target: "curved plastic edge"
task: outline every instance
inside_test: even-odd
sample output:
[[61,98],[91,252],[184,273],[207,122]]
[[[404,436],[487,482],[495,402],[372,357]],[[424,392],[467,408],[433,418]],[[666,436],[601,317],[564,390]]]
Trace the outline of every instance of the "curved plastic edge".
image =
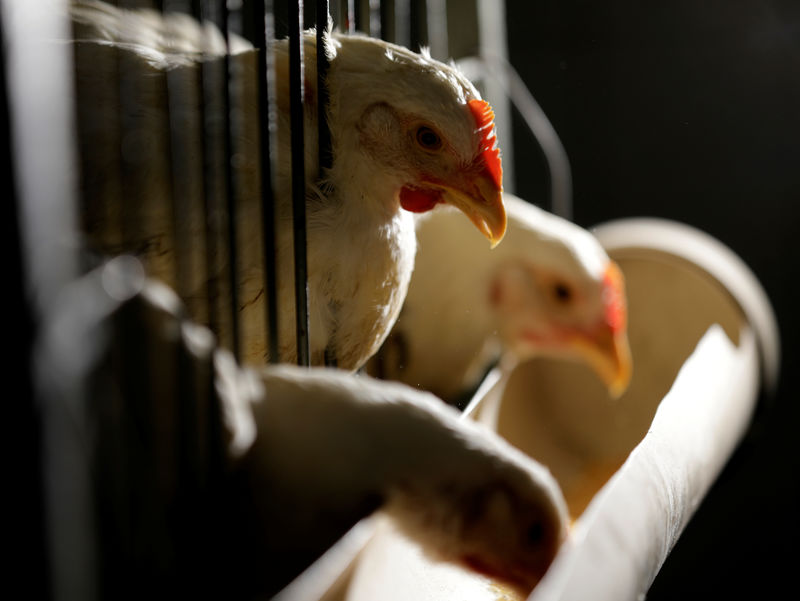
[[681,370],[675,382],[657,410],[649,432],[634,449],[624,464],[600,490],[579,520],[545,576],[527,601],[614,601],[643,599],[667,556],[743,434],[752,415],[758,387],[758,348],[753,331],[745,326],[739,347],[734,346],[720,327],[715,325],[710,328]]

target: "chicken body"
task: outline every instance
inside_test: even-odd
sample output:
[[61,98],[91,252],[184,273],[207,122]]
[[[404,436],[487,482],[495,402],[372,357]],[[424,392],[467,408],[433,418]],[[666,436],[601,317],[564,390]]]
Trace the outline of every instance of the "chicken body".
[[543,354],[587,361],[598,373],[613,394],[620,394],[630,378],[631,360],[627,342],[625,293],[621,273],[590,232],[506,193],[508,228],[503,244],[493,250],[481,248],[475,236],[449,211],[444,210],[421,217],[417,226],[419,249],[407,299],[399,318],[383,347],[368,365],[368,372],[430,391],[450,402],[472,388],[493,361],[502,355],[513,361]]
[[[81,436],[82,449],[93,459],[86,480],[92,491],[99,535],[95,539],[104,567],[103,591],[110,598],[153,595],[153,591],[191,591],[205,598],[203,583],[223,582],[223,598],[269,599],[360,520],[381,507],[435,558],[465,564],[529,591],[543,574],[566,535],[566,506],[557,484],[546,469],[479,424],[465,420],[433,396],[402,385],[349,374],[339,370],[284,365],[243,368],[219,346],[208,329],[188,321],[179,299],[167,285],[144,277],[142,265],[130,257],[117,257],[87,274],[62,291],[54,317],[43,325],[41,352],[49,369],[43,379],[48,391],[74,391],[77,376],[87,390],[102,391],[92,416],[93,435]],[[75,363],[76,341],[92,346],[78,353],[85,361]]]
[[[316,39],[312,31],[304,36],[306,102],[304,108],[310,342],[312,364],[322,364],[327,350],[343,369],[355,369],[377,350],[397,316],[408,286],[416,248],[413,215],[444,203],[459,207],[493,244],[501,239],[505,230],[500,159],[495,143],[491,111],[468,80],[455,69],[403,48],[362,36],[329,35],[326,50],[331,63],[327,78],[333,165],[320,175],[317,160]],[[195,209],[193,215],[168,210],[174,199],[174,176],[163,167],[171,143],[173,157],[217,195],[225,182],[219,160],[210,170],[197,135],[175,154],[176,139],[166,140],[169,119],[200,129],[203,125],[197,88],[200,74],[206,83],[214,74],[206,63],[225,49],[220,36],[184,16],[161,16],[149,11],[122,11],[99,2],[83,0],[73,5],[73,18],[80,26],[76,54],[84,156],[105,148],[113,150],[84,160],[84,193],[96,208],[87,222],[92,239],[102,238],[109,224],[97,215],[108,211],[109,193],[123,195],[126,181],[147,181],[146,193],[134,194],[136,231],[99,244],[104,251],[134,250],[144,257],[150,273],[173,283],[197,320],[213,323],[223,342],[229,340],[231,324],[223,309],[231,292],[225,289],[226,254],[217,250],[204,271],[202,251],[226,246],[203,229],[203,211]],[[254,364],[267,361],[263,253],[256,84],[256,52],[237,39],[231,46],[231,92],[238,265],[240,327],[243,360]],[[277,134],[275,173],[279,360],[296,361],[288,74],[288,42],[284,39],[273,46],[276,76]],[[153,140],[143,154],[110,169],[108,163],[117,155],[109,131],[114,115],[97,113],[121,106],[120,120],[133,132],[148,132]],[[119,102],[119,89],[109,86],[122,59],[133,87],[142,91],[131,103]],[[185,253],[171,237],[177,226],[198,242]],[[213,280],[218,308],[203,308],[203,298],[210,296],[208,281]],[[213,103],[205,97],[206,125]],[[186,184],[195,197],[204,193]],[[116,173],[121,183],[109,183]]]
[[[548,470],[478,423],[460,419],[458,413],[433,396],[403,385],[321,369],[304,370],[293,366],[272,366],[236,376],[252,383],[246,386],[224,385],[222,398],[230,413],[251,414],[253,427],[231,427],[231,431],[256,432],[236,463],[246,476],[246,488],[255,514],[251,524],[261,543],[262,563],[286,574],[294,574],[335,541],[357,520],[379,506],[434,559],[458,563],[512,585],[527,594],[543,575],[567,533],[567,515],[561,492]],[[230,369],[217,361],[220,375]]]

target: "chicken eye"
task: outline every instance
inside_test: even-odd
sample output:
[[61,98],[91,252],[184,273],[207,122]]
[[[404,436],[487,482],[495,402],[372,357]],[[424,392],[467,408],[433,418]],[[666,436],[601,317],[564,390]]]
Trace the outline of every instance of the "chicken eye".
[[557,301],[562,304],[566,304],[570,302],[573,298],[573,294],[571,288],[566,284],[562,282],[557,282],[553,287],[553,295],[556,300]]
[[432,129],[426,126],[420,126],[416,132],[416,142],[424,149],[433,151],[441,149],[442,141],[439,135]]

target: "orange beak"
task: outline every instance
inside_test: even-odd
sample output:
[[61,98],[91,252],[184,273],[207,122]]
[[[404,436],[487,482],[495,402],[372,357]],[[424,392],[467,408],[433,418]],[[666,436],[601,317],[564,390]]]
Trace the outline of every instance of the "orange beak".
[[442,193],[442,201],[452,205],[462,211],[491,243],[492,247],[496,246],[504,236],[507,224],[507,218],[502,196],[502,185],[498,185],[494,178],[485,169],[475,175],[466,176],[455,181],[435,184]]
[[615,263],[610,262],[605,273],[603,285],[603,294],[605,306],[604,321],[590,333],[579,335],[572,339],[571,344],[586,360],[605,383],[612,397],[617,398],[623,394],[630,383],[633,365],[627,334],[627,308],[624,287],[624,278],[620,269]]
[[626,390],[630,381],[632,373],[632,359],[626,332],[615,332],[609,328],[602,328],[594,333],[591,337],[579,337],[572,340],[572,345],[580,355],[584,357],[587,362],[604,382],[612,398],[619,398]]

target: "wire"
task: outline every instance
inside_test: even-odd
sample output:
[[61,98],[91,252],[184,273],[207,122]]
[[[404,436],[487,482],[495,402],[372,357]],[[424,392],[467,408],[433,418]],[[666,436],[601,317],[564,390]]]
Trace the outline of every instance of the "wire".
[[[517,72],[509,62],[495,57],[468,57],[458,61],[457,64],[467,77],[473,80],[491,78],[502,85],[506,94],[519,112],[541,149],[546,161],[550,180],[550,211],[563,218],[573,220],[571,169],[566,151],[552,124]],[[498,77],[497,72],[502,72],[503,77]]]

